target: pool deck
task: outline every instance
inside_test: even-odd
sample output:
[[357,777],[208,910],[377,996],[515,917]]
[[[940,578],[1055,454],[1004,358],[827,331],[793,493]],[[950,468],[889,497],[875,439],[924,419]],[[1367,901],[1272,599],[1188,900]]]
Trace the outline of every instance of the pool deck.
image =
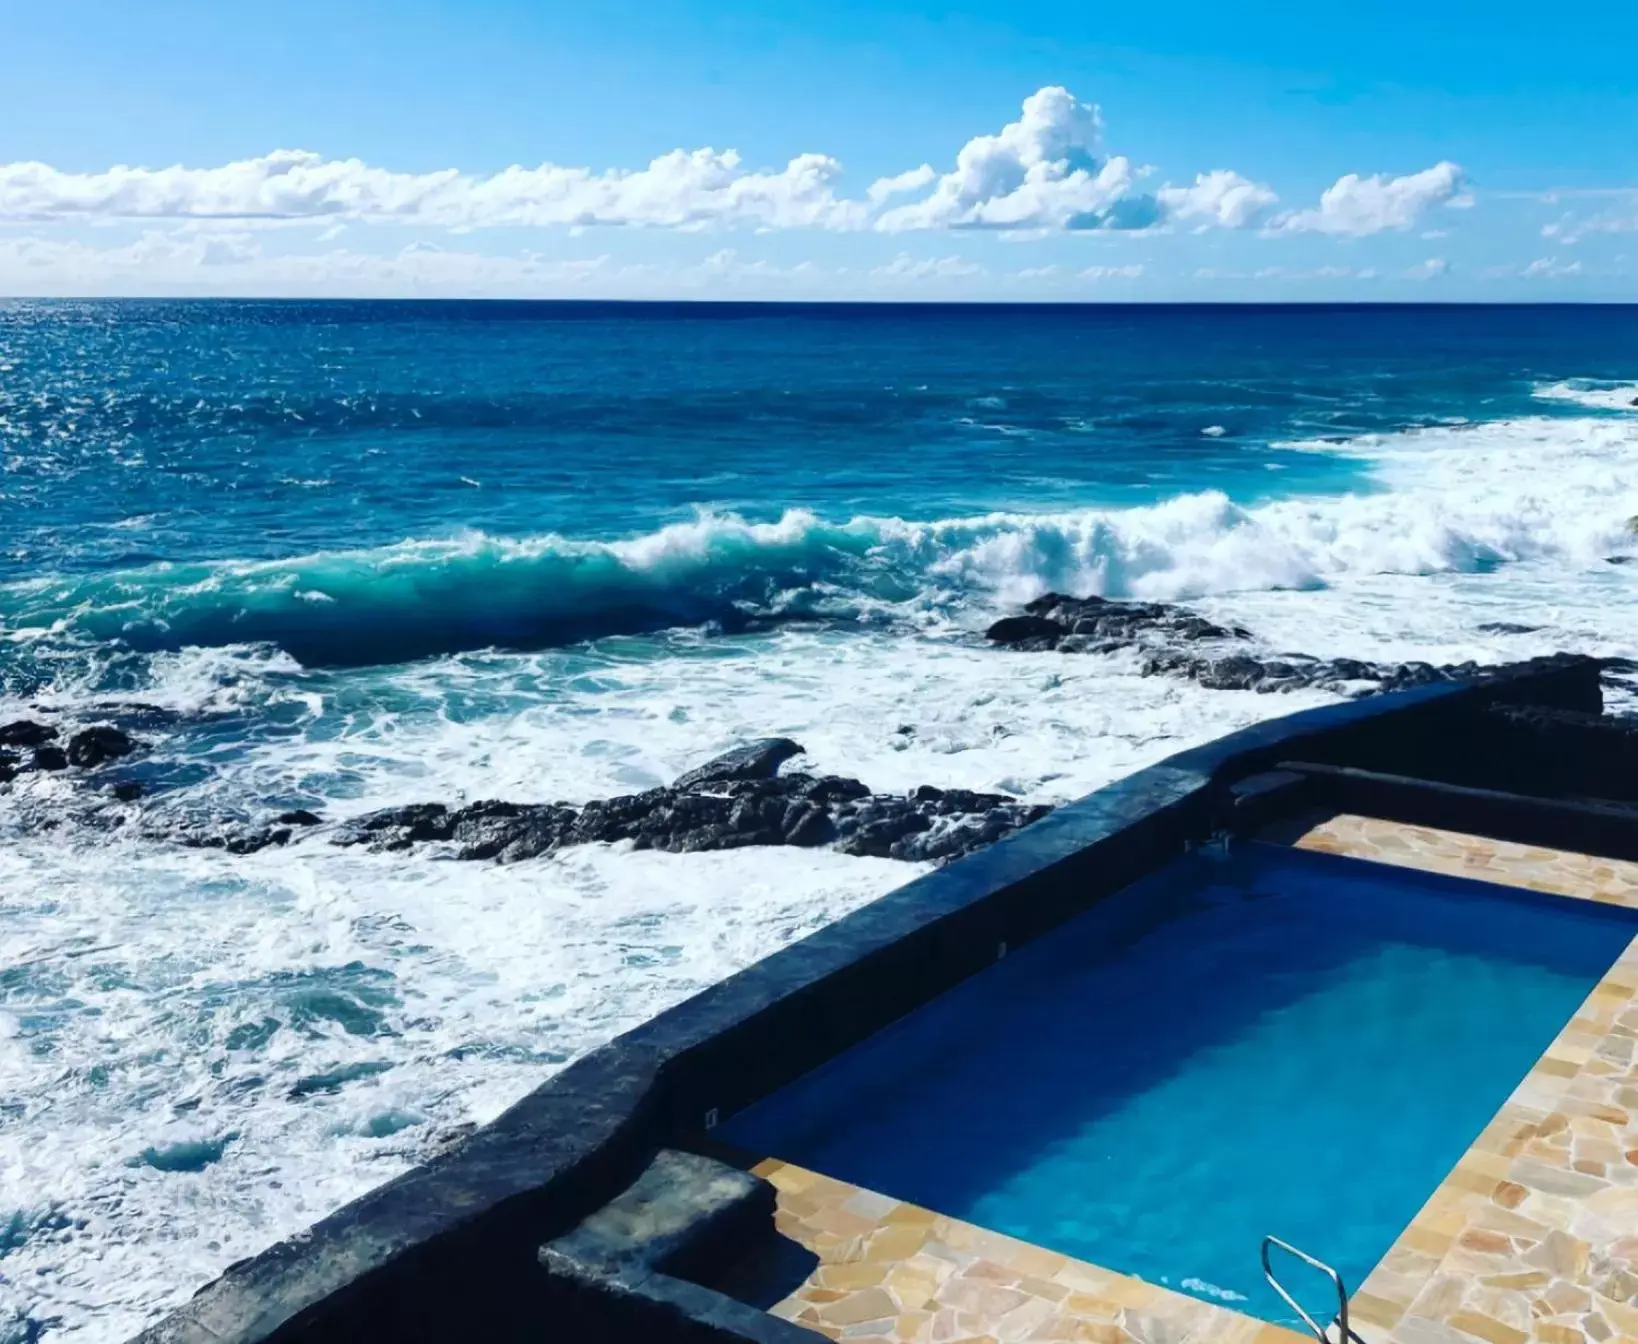
[[[1635,938],[1351,1299],[1351,1325],[1368,1344],[1569,1344],[1638,1341],[1638,988],[1638,944]],[[1638,865],[1350,815],[1339,815],[1312,826],[1294,840],[1299,847],[1593,901],[1638,907]]]
[[820,1262],[796,1291],[772,1308],[774,1314],[849,1344],[1009,1344],[1026,1341],[1087,1341],[1093,1344],[1314,1344],[1312,1338],[934,1212],[771,1158],[753,1169],[776,1188],[778,1231],[814,1252]]
[[[1638,939],[1634,939],[1350,1300],[1350,1324],[1366,1344],[1638,1344]],[[1311,1337],[771,1158],[754,1168],[776,1188],[778,1230],[816,1255],[818,1263],[800,1286],[770,1310],[827,1338],[865,1344],[1010,1344],[1014,1341],[1092,1341],[1113,1344],[1312,1344]],[[1350,815],[1285,826],[1278,838],[1297,847],[1638,909],[1638,865]],[[1346,1190],[1340,1190],[1339,1216],[1346,1216]]]

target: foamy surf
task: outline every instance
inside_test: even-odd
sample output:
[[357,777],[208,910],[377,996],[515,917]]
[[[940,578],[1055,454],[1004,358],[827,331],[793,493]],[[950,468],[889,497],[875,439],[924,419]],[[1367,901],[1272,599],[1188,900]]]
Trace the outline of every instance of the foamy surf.
[[[29,976],[65,1008],[50,1025],[52,1051],[13,1059],[19,1094],[49,1122],[46,1136],[18,1127],[0,1134],[0,1166],[30,1193],[7,1264],[17,1311],[81,1338],[121,1340],[232,1261],[305,1225],[434,1151],[464,1125],[489,1119],[581,1051],[915,875],[916,866],[809,851],[761,850],[675,856],[591,846],[504,869],[334,850],[318,839],[244,858],[97,839],[72,845],[22,839],[0,851],[0,912],[22,941]],[[884,790],[925,782],[1003,788],[1047,800],[1068,799],[1229,726],[1329,697],[1223,697],[1103,659],[997,653],[947,641],[784,630],[734,652],[694,640],[647,659],[562,653],[469,656],[387,671],[293,735],[269,737],[227,757],[200,790],[218,806],[274,792],[309,798],[333,815],[429,796],[591,797],[647,786],[742,736],[771,730],[797,736],[816,770],[845,770]],[[475,678],[526,688],[577,685],[574,693],[493,704],[474,718],[469,695]]]
[[1638,382],[1612,380],[1574,379],[1541,386],[1535,389],[1535,396],[1545,400],[1567,402],[1598,409],[1633,412],[1638,410]]

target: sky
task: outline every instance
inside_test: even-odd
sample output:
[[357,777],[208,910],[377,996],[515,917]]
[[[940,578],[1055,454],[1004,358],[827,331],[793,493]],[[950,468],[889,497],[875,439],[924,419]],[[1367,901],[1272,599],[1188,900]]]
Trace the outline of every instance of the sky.
[[845,0],[609,0],[572,4],[490,0],[291,0],[256,6],[176,0],[0,0],[0,295],[248,295],[1075,301],[1638,301],[1638,6],[1591,0],[1563,13],[1492,0],[1374,0],[1369,4],[977,0],[957,6]]

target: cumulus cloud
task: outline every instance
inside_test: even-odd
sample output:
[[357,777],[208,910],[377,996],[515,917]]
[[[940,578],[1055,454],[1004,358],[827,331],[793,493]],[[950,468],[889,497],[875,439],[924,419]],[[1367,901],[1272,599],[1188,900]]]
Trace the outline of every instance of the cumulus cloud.
[[1104,148],[1101,109],[1060,86],[1047,86],[1025,98],[1014,121],[965,141],[945,172],[926,163],[876,179],[860,194],[844,191],[842,164],[828,153],[800,153],[780,167],[750,168],[733,149],[674,149],[637,168],[596,169],[547,163],[480,175],[453,167],[414,173],[292,148],[212,167],[121,167],[70,173],[40,162],[0,163],[0,220],[57,226],[121,221],[155,225],[189,223],[251,229],[308,226],[328,241],[353,225],[389,225],[459,234],[492,228],[557,228],[571,234],[592,228],[878,231],[988,230],[1013,238],[1096,230],[1139,231],[1167,227],[1359,236],[1408,228],[1430,207],[1466,203],[1462,170],[1449,161],[1404,177],[1345,175],[1324,193],[1316,207],[1275,213],[1280,201],[1272,187],[1224,167],[1203,172],[1181,185],[1148,186],[1152,171]]
[[896,195],[911,193],[922,190],[931,185],[939,177],[932,165],[923,164],[918,167],[887,177],[879,179],[868,188],[867,196],[871,203],[878,204]]
[[1159,203],[1169,217],[1185,223],[1198,222],[1201,227],[1248,228],[1259,222],[1278,201],[1277,195],[1265,185],[1253,182],[1230,170],[1215,170],[1198,175],[1194,184],[1187,187],[1163,187],[1156,194]]
[[1101,115],[1097,106],[1079,99],[1063,87],[1045,87],[1023,101],[1020,117],[994,134],[973,137],[958,152],[954,169],[936,178],[927,197],[890,209],[877,218],[875,226],[888,232],[929,228],[1056,229],[1145,228],[1159,222],[1160,210],[1154,197],[1137,190],[1138,174],[1124,156],[1100,159]]
[[1318,208],[1293,212],[1274,221],[1273,228],[1279,232],[1308,232],[1355,237],[1411,228],[1425,211],[1440,205],[1461,206],[1472,202],[1465,194],[1465,176],[1460,166],[1446,160],[1420,172],[1392,178],[1379,174],[1366,177],[1349,173],[1323,192]]
[[0,165],[0,217],[32,221],[89,219],[286,221],[293,220],[404,222],[458,229],[504,226],[601,225],[685,227],[716,223],[748,223],[769,227],[849,228],[863,225],[867,211],[861,203],[838,198],[833,186],[842,169],[835,159],[819,154],[800,154],[778,171],[746,171],[736,151],[696,150],[662,154],[643,169],[599,171],[546,164],[533,168],[515,166],[485,177],[448,169],[419,174],[388,171],[356,159],[330,160],[310,151],[283,150],[213,168],[149,168],[118,166],[98,173],[67,173],[34,161]]

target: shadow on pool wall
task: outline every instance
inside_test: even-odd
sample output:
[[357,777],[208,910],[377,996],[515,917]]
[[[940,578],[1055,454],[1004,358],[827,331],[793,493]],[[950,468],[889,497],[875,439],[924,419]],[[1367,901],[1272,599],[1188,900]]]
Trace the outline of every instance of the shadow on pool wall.
[[[644,1212],[622,1216],[619,1199],[665,1149],[706,1146],[706,1131],[1059,924],[1222,830],[1249,830],[1302,807],[1381,798],[1402,819],[1492,833],[1500,824],[1538,844],[1567,836],[1570,847],[1597,854],[1638,848],[1634,817],[1569,800],[1597,793],[1559,761],[1541,799],[1504,799],[1459,784],[1520,785],[1517,740],[1545,741],[1551,727],[1504,725],[1511,706],[1565,713],[1603,744],[1598,775],[1638,780],[1638,747],[1617,727],[1618,742],[1584,724],[1602,708],[1597,660],[1567,656],[1521,665],[1482,682],[1434,686],[1298,713],[1182,753],[1073,803],[1004,841],[911,883],[726,980],[578,1060],[450,1153],[371,1192],[297,1236],[233,1267],[141,1337],[145,1341],[504,1340],[754,1340],[812,1344],[813,1333],[671,1272],[710,1280],[758,1234],[772,1238],[772,1191],[750,1175],[731,1197],[731,1214],[701,1216],[699,1246],[661,1239],[645,1249]],[[541,1251],[602,1211],[623,1230],[597,1259]],[[688,1208],[696,1201],[698,1172],[687,1168],[656,1206]],[[1286,761],[1313,765],[1266,776]]]

